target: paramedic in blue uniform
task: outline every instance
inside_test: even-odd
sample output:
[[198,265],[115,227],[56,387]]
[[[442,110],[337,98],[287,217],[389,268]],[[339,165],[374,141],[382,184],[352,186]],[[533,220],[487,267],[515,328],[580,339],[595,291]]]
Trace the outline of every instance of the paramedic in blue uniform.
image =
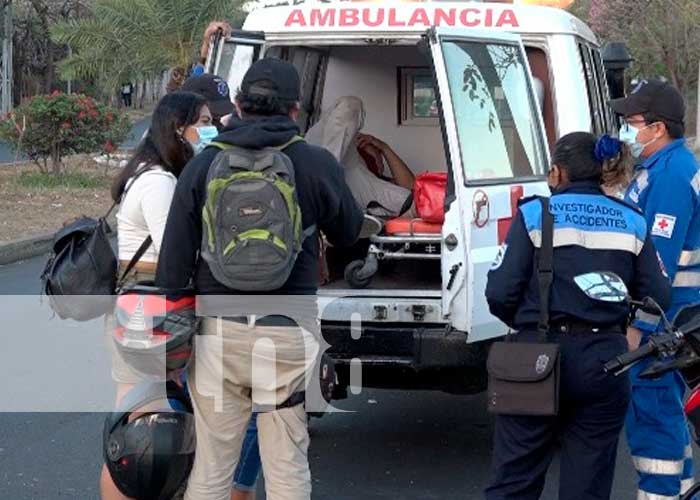
[[[587,132],[576,132],[563,137],[556,144],[548,180],[552,193],[549,206],[554,219],[553,240],[553,281],[550,294],[550,341],[561,345],[560,413],[555,417],[497,415],[495,428],[492,475],[484,496],[489,500],[535,500],[540,498],[547,470],[557,446],[561,449],[559,500],[589,500],[610,498],[619,435],[623,426],[630,391],[628,377],[604,374],[603,364],[627,350],[626,331],[629,309],[626,303],[602,303],[588,298],[575,284],[573,278],[582,274],[599,271],[609,271],[621,276],[633,297],[650,296],[665,306],[670,302],[670,286],[660,267],[656,251],[650,238],[646,221],[637,209],[617,199],[606,196],[601,189],[602,178],[624,173],[624,146],[615,139],[605,136],[599,140]],[[536,263],[540,245],[542,213],[539,198],[529,198],[521,203],[505,243],[488,276],[486,295],[491,312],[517,332],[516,341],[536,341],[539,316],[539,291]]]
[[[612,108],[626,120],[620,132],[620,139],[628,143],[639,164],[625,197],[627,201],[636,204],[643,212],[654,242],[673,286],[671,307],[667,312],[671,319],[681,306],[700,301],[700,177],[696,160],[685,144],[684,133],[685,104],[680,93],[667,83],[656,80],[642,80],[627,98],[611,101]],[[678,372],[672,372],[657,380],[641,380],[637,376],[648,363],[643,363],[631,369],[632,399],[626,423],[626,431],[634,463],[640,477],[638,499],[673,499],[692,486],[692,453],[689,433],[683,410],[684,383]],[[658,318],[640,312],[628,334],[631,348],[635,347],[657,329]]]

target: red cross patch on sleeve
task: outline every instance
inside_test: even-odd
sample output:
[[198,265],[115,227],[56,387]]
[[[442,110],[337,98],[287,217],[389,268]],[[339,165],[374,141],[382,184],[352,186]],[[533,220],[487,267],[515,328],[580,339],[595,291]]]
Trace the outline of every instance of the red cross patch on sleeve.
[[674,216],[658,213],[660,214],[656,214],[653,226],[651,232],[652,235],[666,238],[670,239],[672,236],[674,228],[676,221],[676,217]]

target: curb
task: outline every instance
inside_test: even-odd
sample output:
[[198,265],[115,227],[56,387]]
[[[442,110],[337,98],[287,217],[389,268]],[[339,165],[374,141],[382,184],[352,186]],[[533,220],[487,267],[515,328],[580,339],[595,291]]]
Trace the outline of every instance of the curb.
[[8,243],[0,244],[0,265],[11,264],[20,261],[48,253],[52,247],[54,233],[49,233],[30,238],[12,241]]

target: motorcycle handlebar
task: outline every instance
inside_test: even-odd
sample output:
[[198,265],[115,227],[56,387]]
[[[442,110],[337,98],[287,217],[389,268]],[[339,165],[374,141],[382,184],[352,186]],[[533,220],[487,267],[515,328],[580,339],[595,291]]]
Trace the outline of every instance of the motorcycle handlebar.
[[663,335],[653,335],[646,344],[635,350],[621,355],[610,361],[603,366],[606,373],[612,372],[617,373],[623,370],[627,367],[646,357],[660,353],[671,353],[678,349],[684,342],[684,334],[680,331],[664,333]]
[[607,373],[615,373],[632,364],[650,355],[656,350],[656,346],[652,343],[647,343],[636,350],[622,354],[604,365],[604,371]]

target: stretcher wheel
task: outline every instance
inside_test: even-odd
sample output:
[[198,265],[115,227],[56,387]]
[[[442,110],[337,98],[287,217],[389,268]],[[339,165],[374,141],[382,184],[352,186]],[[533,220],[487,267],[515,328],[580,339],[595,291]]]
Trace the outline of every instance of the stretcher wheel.
[[365,261],[361,260],[357,260],[350,263],[345,269],[344,274],[344,278],[352,288],[359,288],[357,289],[365,288],[369,285],[373,276],[372,274],[365,278],[361,278],[359,274],[365,266]]

